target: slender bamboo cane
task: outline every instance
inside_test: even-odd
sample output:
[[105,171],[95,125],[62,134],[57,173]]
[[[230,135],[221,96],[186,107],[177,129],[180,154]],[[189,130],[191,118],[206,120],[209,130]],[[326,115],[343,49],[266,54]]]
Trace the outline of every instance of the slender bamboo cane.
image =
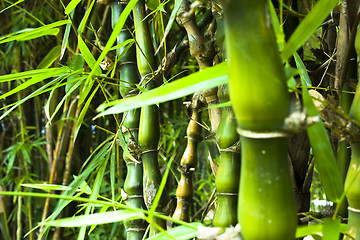
[[190,205],[192,204],[194,192],[193,187],[193,173],[197,165],[197,146],[201,139],[201,134],[202,128],[200,124],[201,120],[201,112],[199,112],[199,109],[202,105],[198,95],[194,95],[193,100],[191,104],[192,115],[188,125],[187,132],[187,146],[184,152],[180,163],[179,170],[181,174],[181,178],[178,184],[176,192],[177,201],[177,205],[173,215],[173,218],[189,222],[190,220]]
[[[140,111],[138,108],[133,110],[129,111],[123,115],[123,131],[129,151],[136,160],[134,161],[124,154],[124,161],[126,162],[127,172],[122,195],[126,205],[138,208],[145,209],[145,206],[143,198],[143,178],[142,180],[143,166],[138,151],[138,137],[139,131]],[[129,48],[120,61],[120,66],[119,66],[121,82],[120,85],[120,93],[123,98],[131,96],[138,92],[133,91],[134,85],[140,81],[136,63],[136,57],[135,44]],[[142,239],[144,236],[146,228],[146,223],[143,219],[125,221],[124,226],[125,224],[128,240]],[[126,6],[117,1],[110,3],[113,27],[117,22],[121,14],[125,7]],[[129,31],[133,26],[132,21],[128,18],[125,26],[118,36],[118,44],[132,38],[131,34]],[[124,48],[120,50],[119,54],[126,49]]]
[[[218,201],[213,221],[213,227],[226,227],[235,226],[237,222],[237,211],[238,195],[240,175],[240,147],[239,136],[236,131],[236,120],[231,107],[227,107],[223,110],[223,114],[216,137],[220,148],[220,164],[215,179],[215,185],[217,192],[217,197]],[[223,95],[224,101],[229,101],[228,92]],[[226,88],[225,91],[228,91]]]
[[[148,209],[152,207],[155,197],[158,192],[161,181],[161,175],[158,162],[158,144],[160,136],[159,115],[157,105],[152,105],[141,108],[139,131],[139,141],[144,172],[143,179],[143,191],[145,203]],[[155,67],[154,51],[148,24],[146,19],[145,4],[144,0],[139,0],[133,10],[135,29],[135,34],[137,45],[137,64],[141,77],[142,84],[146,84],[146,88],[150,90],[158,85],[155,78],[151,79],[156,66]],[[157,233],[158,229],[154,227],[156,224],[162,228],[166,228],[166,221],[157,218],[153,218],[154,224],[151,225],[150,230],[150,236]],[[166,192],[163,193],[156,207],[155,211],[162,214],[165,214],[166,202]]]
[[284,118],[288,115],[290,102],[286,84],[286,79],[280,58],[277,50],[277,46],[273,30],[266,11],[267,0],[246,1],[242,0],[223,0],[223,6],[225,22],[226,39],[229,68],[230,97],[238,125],[238,131],[241,135],[241,145],[242,159],[238,216],[244,238],[248,240],[259,239],[294,239],[297,221],[295,203],[292,190],[287,151],[289,137],[283,131]]

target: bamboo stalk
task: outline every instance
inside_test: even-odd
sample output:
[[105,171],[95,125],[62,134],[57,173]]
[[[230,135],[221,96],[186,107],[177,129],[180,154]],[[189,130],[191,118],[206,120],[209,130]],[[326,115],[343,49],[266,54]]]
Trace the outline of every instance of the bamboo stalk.
[[[215,185],[217,192],[218,201],[213,220],[213,227],[226,227],[235,226],[237,222],[237,211],[238,195],[240,176],[240,147],[239,136],[236,132],[236,120],[231,107],[223,108],[223,116],[219,126],[216,138],[220,148],[220,164],[215,179]],[[223,96],[223,101],[229,101],[228,93],[224,93]]]
[[200,124],[201,120],[201,113],[199,109],[202,105],[198,95],[194,95],[193,100],[191,104],[191,108],[192,114],[187,129],[187,146],[183,154],[180,164],[179,169],[181,176],[176,192],[177,204],[176,208],[173,214],[173,218],[184,221],[189,222],[190,220],[190,207],[193,202],[194,189],[193,188],[193,174],[197,166],[197,145],[201,140],[201,136],[202,128]]
[[289,138],[283,130],[284,119],[288,115],[290,102],[286,84],[286,79],[271,24],[268,19],[266,9],[267,0],[246,1],[242,0],[227,0],[223,2],[229,71],[229,77],[230,97],[238,125],[238,131],[241,135],[242,162],[238,211],[238,217],[244,238],[248,240],[259,239],[294,239],[297,219],[296,214],[295,202],[292,190],[287,151]]
[[[148,209],[152,208],[155,197],[159,189],[161,181],[161,175],[158,162],[158,144],[160,136],[159,116],[158,107],[155,105],[141,107],[139,130],[139,143],[141,151],[141,156],[143,163],[143,192],[145,204]],[[146,18],[145,4],[144,0],[139,0],[133,10],[135,29],[135,34],[137,46],[136,53],[137,66],[141,77],[141,83],[146,85],[146,89],[150,90],[158,86],[156,79],[152,78],[155,69],[156,69],[153,46],[148,24]],[[152,221],[156,224],[151,224],[150,229],[150,237],[159,231],[155,226],[157,225],[165,230],[166,226],[166,221],[158,218],[153,218]],[[154,211],[161,214],[165,214],[166,202],[166,192],[164,190],[160,199]]]
[[[126,162],[127,170],[122,196],[125,203],[128,206],[145,209],[145,206],[143,196],[143,167],[138,151],[138,141],[140,114],[140,109],[135,109],[130,111],[129,111],[123,115],[123,132],[127,146],[129,151],[136,160],[134,161],[124,154],[124,161]],[[123,98],[135,95],[137,92],[133,90],[135,84],[139,83],[138,71],[136,63],[136,57],[135,44],[127,50],[127,51],[120,60],[120,64],[119,68],[121,81],[119,90],[121,95]],[[124,222],[127,234],[127,239],[132,240],[138,239],[143,239],[146,228],[146,222],[140,218],[135,220],[129,220]],[[111,9],[112,26],[115,26],[126,5],[114,0],[110,5]],[[117,40],[119,44],[129,39],[133,39],[129,30],[133,28],[133,23],[130,18],[128,18],[124,27],[120,33]],[[124,47],[117,52],[119,56],[125,49]]]

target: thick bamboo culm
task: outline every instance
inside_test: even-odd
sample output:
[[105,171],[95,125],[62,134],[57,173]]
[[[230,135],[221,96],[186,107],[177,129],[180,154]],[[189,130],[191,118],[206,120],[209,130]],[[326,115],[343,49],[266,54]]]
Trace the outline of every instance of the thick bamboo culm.
[[198,95],[194,94],[192,102],[190,106],[192,113],[187,129],[187,146],[184,152],[180,163],[179,170],[181,174],[181,177],[176,191],[177,205],[172,218],[188,222],[190,221],[190,207],[193,202],[194,189],[193,188],[193,173],[197,166],[197,145],[201,140],[201,136],[202,128],[200,124],[201,122],[201,112],[199,112],[199,109],[202,105]]
[[[240,176],[240,147],[239,136],[236,131],[237,122],[231,107],[227,107],[222,110],[223,115],[216,135],[216,139],[220,148],[220,164],[215,179],[215,185],[217,193],[217,204],[213,221],[213,227],[226,227],[235,226],[237,223],[237,212],[238,196]],[[222,102],[229,101],[228,91],[227,87],[222,87],[220,93]]]
[[[141,152],[141,156],[143,163],[143,191],[145,204],[149,210],[152,207],[155,197],[158,192],[162,178],[161,175],[158,162],[158,146],[160,135],[159,117],[158,108],[156,105],[141,107],[139,131],[139,141]],[[158,85],[155,78],[152,80],[153,72],[156,68],[154,56],[154,50],[147,20],[146,19],[145,4],[144,0],[139,0],[135,6],[133,12],[135,27],[135,36],[137,44],[137,64],[141,77],[141,82],[149,90],[154,88]],[[152,221],[156,224],[151,224],[150,231],[150,237],[160,231],[156,227],[166,228],[166,221],[158,218],[153,218]],[[164,191],[156,207],[155,211],[161,214],[165,214],[166,203],[166,191]]]
[[238,125],[238,131],[241,136],[241,171],[238,210],[238,217],[244,239],[248,240],[269,239],[283,240],[294,239],[297,222],[295,202],[292,187],[288,162],[288,144],[289,138],[283,130],[284,121],[289,112],[290,101],[286,83],[286,79],[283,67],[278,51],[275,37],[267,11],[267,0],[248,1],[244,0],[223,0],[223,7],[225,20],[226,44],[229,68],[229,83],[230,97]]
[[[140,109],[134,109],[123,114],[123,123],[122,127],[124,136],[127,143],[128,150],[137,161],[134,161],[124,154],[124,160],[126,163],[127,169],[127,173],[122,194],[125,204],[129,206],[142,209],[146,209],[143,197],[143,166],[139,155],[137,146],[138,138],[140,115]],[[137,68],[136,59],[135,45],[132,45],[120,60],[119,68],[121,81],[119,90],[123,98],[135,95],[134,86],[140,81]],[[145,221],[141,219],[136,220],[129,220],[124,222],[128,240],[138,240],[143,239],[147,225]],[[126,5],[122,4],[117,1],[111,2],[112,24],[114,27]],[[118,37],[118,44],[132,38],[131,34],[129,31],[133,26],[132,21],[128,18],[124,27]],[[119,52],[120,53],[126,49],[122,48]]]

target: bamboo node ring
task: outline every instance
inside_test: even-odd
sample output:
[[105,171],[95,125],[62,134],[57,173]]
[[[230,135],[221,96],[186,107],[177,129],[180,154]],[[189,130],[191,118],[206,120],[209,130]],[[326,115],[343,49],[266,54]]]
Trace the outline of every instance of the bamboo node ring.
[[219,196],[238,196],[238,193],[215,193]]
[[290,136],[290,134],[288,132],[282,131],[261,132],[248,130],[237,128],[237,131],[241,136],[249,138],[258,139],[262,139],[277,138],[281,138]]
[[353,207],[348,207],[348,210],[356,213],[360,213],[360,209],[352,208]]

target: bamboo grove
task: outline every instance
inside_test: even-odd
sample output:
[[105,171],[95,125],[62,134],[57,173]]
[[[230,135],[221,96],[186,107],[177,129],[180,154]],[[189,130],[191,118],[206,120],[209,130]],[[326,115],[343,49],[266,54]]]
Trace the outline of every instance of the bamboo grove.
[[[0,135],[0,239],[132,239],[302,239],[307,236],[313,239],[360,239],[360,97],[359,72],[360,36],[358,29],[360,14],[360,2],[353,0],[167,0],[70,0],[22,1],[0,0]],[[328,205],[319,207],[320,200]]]

